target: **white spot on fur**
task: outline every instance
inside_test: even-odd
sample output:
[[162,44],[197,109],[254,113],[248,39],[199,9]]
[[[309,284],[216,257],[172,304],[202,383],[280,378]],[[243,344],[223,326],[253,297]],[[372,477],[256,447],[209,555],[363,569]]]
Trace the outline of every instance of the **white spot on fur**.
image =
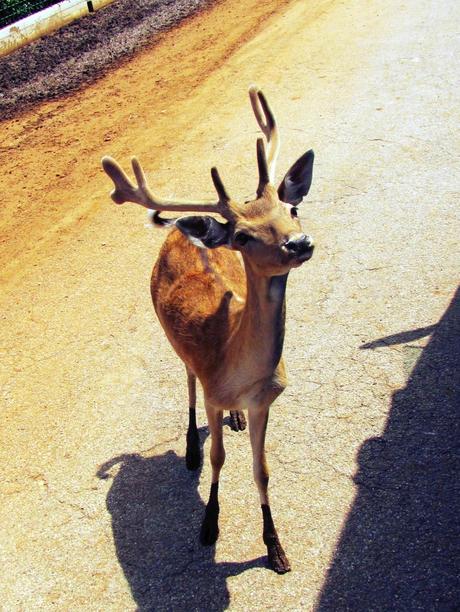
[[186,236],[192,244],[201,249],[202,249],[206,250],[207,248],[203,243],[202,241],[195,237],[189,234],[185,234]]

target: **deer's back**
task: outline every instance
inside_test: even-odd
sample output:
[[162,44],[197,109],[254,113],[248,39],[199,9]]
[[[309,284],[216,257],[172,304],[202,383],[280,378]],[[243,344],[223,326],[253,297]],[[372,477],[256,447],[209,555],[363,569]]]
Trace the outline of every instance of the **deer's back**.
[[207,368],[214,367],[221,359],[230,328],[241,312],[245,302],[246,284],[244,270],[236,253],[225,248],[211,249],[201,249],[195,246],[177,230],[173,229],[165,240],[153,270],[151,281],[151,293],[156,312],[170,342],[178,354],[199,378],[206,375]]

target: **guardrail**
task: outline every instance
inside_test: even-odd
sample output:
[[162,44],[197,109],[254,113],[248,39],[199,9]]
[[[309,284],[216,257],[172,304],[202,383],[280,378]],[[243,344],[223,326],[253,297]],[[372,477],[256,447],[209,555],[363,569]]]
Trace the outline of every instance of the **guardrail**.
[[0,7],[0,29],[30,15],[50,6],[57,3],[57,0],[2,0]]
[[[52,4],[38,12],[31,14],[0,29],[0,57],[9,53],[20,47],[65,25],[81,17],[89,14],[113,2],[115,0],[65,0],[56,3],[55,0],[31,0],[24,2],[20,1],[24,11],[28,6],[32,12],[35,7],[46,4]],[[12,10],[8,15],[13,15],[13,10],[19,9],[19,1],[15,0],[1,10],[6,17],[7,6]]]

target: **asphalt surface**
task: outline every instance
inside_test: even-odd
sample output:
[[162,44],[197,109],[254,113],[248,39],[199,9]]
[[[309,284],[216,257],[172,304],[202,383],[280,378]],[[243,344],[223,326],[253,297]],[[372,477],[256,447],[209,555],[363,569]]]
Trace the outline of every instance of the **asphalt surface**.
[[[62,101],[46,103],[18,119],[1,123],[2,202],[1,389],[2,394],[0,552],[3,570],[0,598],[4,610],[277,610],[454,612],[460,600],[459,474],[459,265],[458,53],[459,3],[422,0],[416,3],[318,2],[272,3],[265,17],[258,3],[233,0],[205,12],[84,91]],[[247,432],[224,431],[227,456],[220,487],[221,533],[216,547],[201,548],[197,536],[211,477],[207,458],[199,474],[188,474],[184,463],[187,399],[185,373],[154,316],[149,294],[150,271],[165,234],[146,226],[145,213],[136,206],[116,207],[108,201],[109,181],[97,167],[102,154],[111,153],[125,165],[133,152],[141,159],[156,190],[168,197],[206,197],[213,193],[208,169],[216,163],[231,193],[244,199],[256,190],[255,126],[246,91],[254,81],[264,90],[277,115],[282,138],[278,177],[310,146],[316,151],[316,167],[310,197],[299,209],[305,230],[316,238],[315,257],[289,277],[285,350],[290,385],[272,408],[267,442],[273,514],[293,572],[280,577],[267,569]],[[198,414],[204,454],[210,452],[204,410],[200,399]]]

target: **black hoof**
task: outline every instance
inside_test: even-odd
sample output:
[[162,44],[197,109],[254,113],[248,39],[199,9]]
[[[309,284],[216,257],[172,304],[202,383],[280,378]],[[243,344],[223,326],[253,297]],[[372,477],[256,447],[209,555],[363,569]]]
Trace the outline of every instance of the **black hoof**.
[[267,549],[269,566],[278,574],[284,574],[291,571],[291,566],[279,541],[277,540],[267,545]]
[[247,424],[246,419],[244,413],[241,411],[230,411],[230,426],[233,431],[245,431]]
[[187,433],[186,458],[186,466],[188,470],[196,470],[200,467],[201,463],[201,454],[199,444],[199,437],[198,432],[192,430]]

